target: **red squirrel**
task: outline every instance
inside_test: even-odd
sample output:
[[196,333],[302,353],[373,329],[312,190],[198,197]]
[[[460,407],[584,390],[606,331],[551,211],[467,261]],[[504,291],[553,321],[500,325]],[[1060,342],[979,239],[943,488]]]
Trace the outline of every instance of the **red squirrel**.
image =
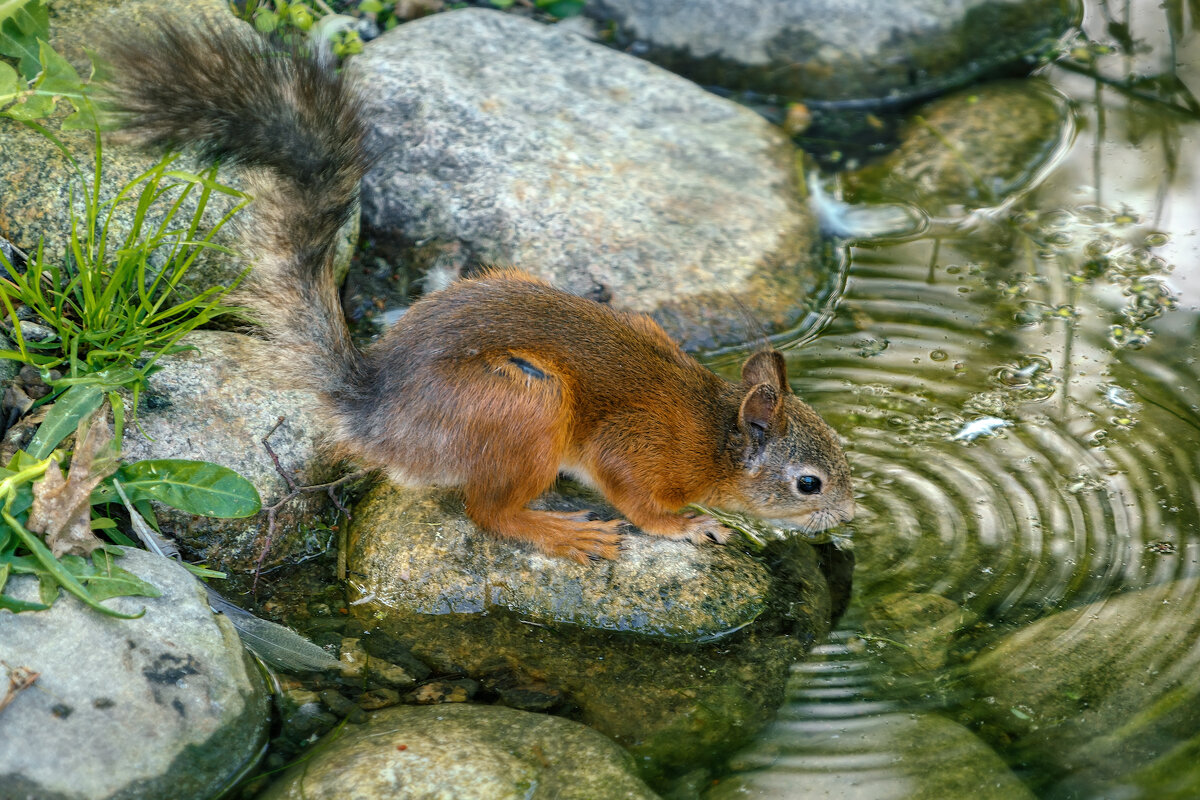
[[653,319],[571,295],[517,270],[492,270],[421,298],[376,343],[360,351],[348,334],[331,268],[339,230],[354,212],[360,182],[368,166],[361,106],[354,88],[319,59],[277,47],[231,25],[177,29],[164,19],[108,45],[113,71],[106,102],[129,131],[153,146],[197,145],[205,157],[242,166],[254,197],[252,227],[243,223],[244,247],[254,267],[243,298],[298,378],[318,393],[330,424],[329,439],[339,453],[383,470],[398,483],[460,487],[468,516],[488,534],[529,542],[547,554],[581,560],[617,557],[622,520],[595,520],[589,514],[532,510],[527,505],[551,486],[562,471],[600,490],[629,522],[648,533],[675,539],[725,541],[728,531],[708,516],[680,512],[691,502],[737,511],[815,532],[852,518],[854,511],[849,467],[834,431],[789,389],[783,357],[775,350],[758,351],[745,362],[740,383],[725,381],[686,355]]

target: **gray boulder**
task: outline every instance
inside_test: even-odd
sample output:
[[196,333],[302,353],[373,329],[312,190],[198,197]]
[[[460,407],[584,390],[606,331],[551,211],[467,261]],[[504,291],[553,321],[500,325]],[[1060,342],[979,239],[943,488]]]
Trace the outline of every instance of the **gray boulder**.
[[690,350],[753,338],[739,302],[769,331],[792,326],[833,287],[831,271],[819,262],[815,223],[800,201],[794,150],[784,136],[754,113],[653,66],[559,29],[495,11],[462,9],[406,23],[371,42],[348,68],[364,87],[372,147],[379,159],[363,183],[363,220],[376,234],[394,241],[412,262],[433,269],[432,286],[485,265],[516,265],[569,290],[626,309],[651,313]]
[[[132,548],[114,562],[160,590],[161,597],[115,597],[103,604],[126,615],[145,610],[144,616],[129,620],[104,616],[65,594],[47,611],[15,613],[0,610],[0,653],[9,668],[24,667],[40,673],[35,684],[18,695],[0,714],[0,799],[23,800],[32,797],[59,800],[169,797],[173,800],[202,800],[215,796],[258,758],[268,729],[268,697],[258,671],[246,655],[231,623],[210,611],[202,585],[179,564]],[[37,600],[38,584],[32,576],[11,577],[4,591],[20,599]]]
[[614,26],[616,44],[703,84],[779,95],[795,100],[845,101],[876,106],[928,96],[960,86],[998,69],[1026,59],[1026,71],[1036,62],[1033,58],[1081,20],[1081,5],[1075,0],[918,0],[882,3],[877,0],[788,0],[766,3],[753,0],[588,0],[584,12],[602,24]]

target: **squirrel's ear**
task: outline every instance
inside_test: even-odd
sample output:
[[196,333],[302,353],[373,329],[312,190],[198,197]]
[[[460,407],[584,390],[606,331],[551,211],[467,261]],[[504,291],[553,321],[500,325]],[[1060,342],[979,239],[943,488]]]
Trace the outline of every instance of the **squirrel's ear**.
[[780,394],[787,394],[791,392],[790,386],[787,380],[785,359],[780,352],[773,349],[756,351],[743,365],[742,375],[743,382],[753,385],[766,383],[777,389]]
[[772,385],[767,383],[760,383],[751,388],[743,399],[739,410],[738,421],[739,427],[750,436],[756,446],[761,445],[765,439],[766,433],[780,403],[780,395]]

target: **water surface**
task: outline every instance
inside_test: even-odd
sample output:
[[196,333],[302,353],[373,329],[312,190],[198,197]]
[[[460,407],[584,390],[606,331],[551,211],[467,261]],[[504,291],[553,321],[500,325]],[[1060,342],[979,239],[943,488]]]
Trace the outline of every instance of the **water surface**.
[[[789,355],[796,388],[847,438],[859,496],[855,600],[831,641],[794,669],[789,702],[760,742],[733,760],[741,774],[714,790],[720,796],[936,797],[965,787],[998,797],[1200,797],[1200,715],[1200,674],[1171,672],[1170,664],[1192,664],[1197,614],[1193,578],[1200,569],[1200,381],[1196,333],[1200,320],[1200,186],[1196,157],[1200,128],[1186,88],[1200,83],[1200,37],[1183,3],[1092,3],[1084,23],[1089,39],[1114,46],[1091,65],[1049,68],[1044,76],[1074,101],[1076,136],[1036,184],[1001,208],[933,221],[927,233],[908,241],[853,246],[846,291],[829,326]],[[1088,613],[1029,642],[1021,663],[1031,683],[1063,670],[1063,708],[1021,704],[970,670],[976,658],[1005,637],[1064,610],[1090,606]],[[1141,693],[1115,720],[1109,696],[1089,695],[1079,671],[1089,665]],[[1150,587],[1164,588],[1139,611],[1138,623],[1116,626],[1104,610],[1118,597]],[[977,760],[979,743],[1005,762],[954,780],[957,761]],[[1084,725],[1103,764],[1069,755]],[[1084,665],[1068,661],[1081,641],[1108,643]],[[1163,102],[1144,102],[1111,86],[1133,75],[1142,81],[1132,91]],[[1126,35],[1137,41],[1132,56],[1119,46]],[[943,738],[944,723],[962,731]]]

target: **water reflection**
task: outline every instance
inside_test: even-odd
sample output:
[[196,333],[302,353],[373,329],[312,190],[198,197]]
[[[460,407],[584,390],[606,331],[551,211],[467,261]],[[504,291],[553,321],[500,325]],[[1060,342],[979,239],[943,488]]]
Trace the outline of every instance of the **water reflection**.
[[1200,108],[1186,87],[1197,83],[1200,42],[1181,3],[1095,4],[1084,23],[1091,40],[1116,43],[1113,55],[1081,45],[1080,62],[1047,77],[1074,100],[1080,132],[1068,154],[1040,184],[1000,209],[935,226],[918,240],[853,247],[846,295],[830,327],[792,356],[797,389],[848,436],[858,488],[856,595],[841,632],[792,675],[789,703],[760,743],[734,758],[732,775],[708,793],[710,797],[792,797],[800,790],[821,797],[1180,797],[1200,797],[1200,677],[1195,630],[1200,547],[1200,371],[1195,333],[1200,325],[1200,182],[1194,158]]

